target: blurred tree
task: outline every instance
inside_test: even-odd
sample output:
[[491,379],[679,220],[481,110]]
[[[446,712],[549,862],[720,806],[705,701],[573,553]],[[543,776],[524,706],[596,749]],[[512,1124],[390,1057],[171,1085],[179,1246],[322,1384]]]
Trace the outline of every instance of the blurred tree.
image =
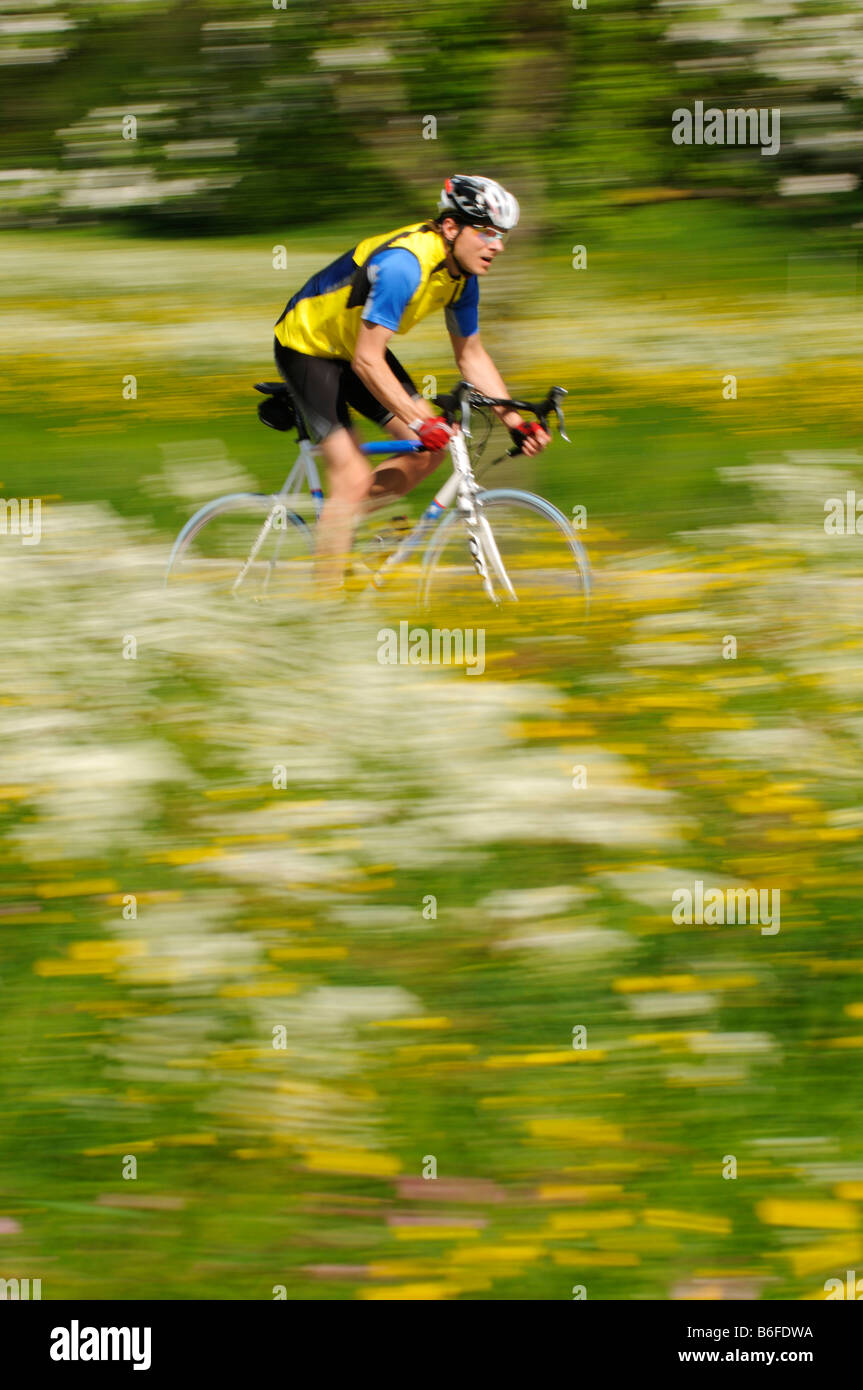
[[[253,0],[83,0],[68,12],[64,0],[45,0],[37,24],[27,19],[8,14],[0,31],[3,220],[123,218],[144,229],[202,234],[306,225],[391,205],[422,216],[447,170],[474,167],[513,182],[525,196],[528,230],[540,231],[582,208],[664,188],[756,198],[809,191],[817,201],[789,198],[786,204],[859,217],[863,141],[859,133],[863,16],[848,11],[846,0],[823,0],[804,14],[778,0],[753,10],[722,0],[709,10],[684,0],[590,0],[583,10],[564,0],[538,6],[531,0],[389,0],[378,8],[357,0]],[[757,149],[673,144],[671,112],[696,102],[723,107],[782,107],[782,148],[776,157],[763,157]],[[136,139],[123,139],[123,117],[136,115]],[[804,181],[815,174],[832,200]]]

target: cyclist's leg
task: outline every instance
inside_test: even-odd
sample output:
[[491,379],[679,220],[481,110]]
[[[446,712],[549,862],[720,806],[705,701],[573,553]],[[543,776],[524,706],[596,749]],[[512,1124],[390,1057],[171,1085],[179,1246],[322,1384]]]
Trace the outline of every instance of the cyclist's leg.
[[[382,505],[388,497],[403,496],[437,468],[445,457],[446,450],[438,451],[424,451],[389,460],[378,466],[373,473],[370,494],[373,505],[379,498]],[[394,439],[416,439],[415,433],[394,417],[384,426]]]
[[315,571],[319,587],[327,590],[338,589],[342,583],[346,563],[352,547],[355,526],[369,489],[370,469],[351,430],[341,426],[321,441],[321,449],[327,466],[328,494],[318,522]]
[[316,576],[319,586],[328,589],[337,589],[342,581],[346,559],[351,549],[355,521],[362,502],[368,493],[371,471],[351,429],[344,389],[344,374],[351,369],[345,361],[307,356],[277,345],[276,354],[277,364],[304,418],[312,440],[320,446],[327,468],[328,494],[317,527],[316,558]]
[[[368,492],[371,511],[396,497],[403,496],[439,466],[446,451],[424,451],[385,461],[373,471]],[[344,380],[345,397],[349,405],[386,430],[395,439],[416,439],[415,433],[378,401],[352,370],[348,368]],[[411,396],[418,400],[422,398],[409,374],[391,351],[386,351],[386,363]]]

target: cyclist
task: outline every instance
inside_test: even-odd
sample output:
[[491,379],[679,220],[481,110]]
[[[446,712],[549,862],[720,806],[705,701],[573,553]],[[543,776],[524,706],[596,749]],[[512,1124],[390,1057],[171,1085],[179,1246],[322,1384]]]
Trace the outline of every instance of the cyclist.
[[[318,530],[318,577],[325,585],[339,586],[356,516],[363,501],[403,495],[440,464],[453,430],[421,394],[387,345],[393,333],[404,333],[435,309],[443,308],[459,374],[486,395],[508,398],[508,390],[480,339],[478,328],[479,277],[486,275],[520,217],[517,199],[499,184],[484,177],[455,175],[445,181],[435,219],[367,238],[310,278],[290,300],[275,327],[276,364],[326,461],[329,487]],[[372,473],[352,429],[348,407],[354,408],[398,439],[420,439],[426,449],[382,464]],[[535,455],[551,441],[537,421],[526,423],[515,410],[496,409],[522,452]]]

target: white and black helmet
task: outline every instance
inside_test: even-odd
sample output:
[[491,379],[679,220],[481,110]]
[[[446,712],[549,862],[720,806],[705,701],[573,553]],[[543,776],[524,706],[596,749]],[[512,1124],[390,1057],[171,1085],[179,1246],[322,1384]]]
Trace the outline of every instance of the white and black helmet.
[[454,175],[446,180],[438,207],[439,216],[451,215],[459,221],[493,226],[502,231],[509,231],[517,225],[519,218],[519,204],[515,197],[499,184],[492,180],[477,176]]

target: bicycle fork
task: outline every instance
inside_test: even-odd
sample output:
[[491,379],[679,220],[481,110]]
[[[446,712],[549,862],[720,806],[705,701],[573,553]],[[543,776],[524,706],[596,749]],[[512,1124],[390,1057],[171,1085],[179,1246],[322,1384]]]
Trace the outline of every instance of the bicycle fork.
[[456,435],[451,442],[451,450],[456,469],[457,508],[464,521],[468,539],[468,545],[474,565],[489,599],[496,606],[500,606],[501,600],[495,592],[486,556],[490,559],[492,567],[510,599],[517,599],[487,519],[476,505],[476,495],[480,490],[472,473],[466,447],[462,435]]
[[475,498],[480,489],[473,475],[463,434],[457,433],[450,439],[450,451],[455,470],[430,504],[411,533],[383,563],[371,580],[372,586],[379,589],[384,586],[389,575],[425,537],[454,501],[465,525],[470,554],[487,596],[492,603],[499,607],[501,601],[495,592],[489,568],[489,560],[501,585],[510,599],[516,601],[517,597],[508,575],[488,521],[476,505]]

